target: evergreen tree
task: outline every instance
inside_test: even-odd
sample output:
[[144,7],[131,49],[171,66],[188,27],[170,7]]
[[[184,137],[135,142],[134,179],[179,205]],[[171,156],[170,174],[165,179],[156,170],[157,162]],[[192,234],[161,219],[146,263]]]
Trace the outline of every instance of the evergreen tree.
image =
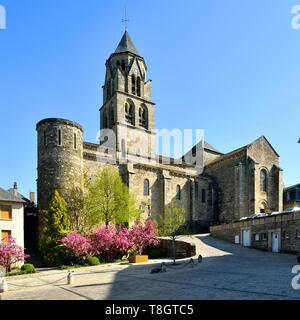
[[55,190],[51,199],[49,203],[48,209],[45,216],[43,220],[43,228],[40,246],[40,249],[43,256],[44,262],[48,265],[56,265],[63,264],[66,260],[68,258],[68,254],[64,250],[64,246],[59,242],[66,234],[70,232],[71,224],[68,209],[67,203],[57,190]]

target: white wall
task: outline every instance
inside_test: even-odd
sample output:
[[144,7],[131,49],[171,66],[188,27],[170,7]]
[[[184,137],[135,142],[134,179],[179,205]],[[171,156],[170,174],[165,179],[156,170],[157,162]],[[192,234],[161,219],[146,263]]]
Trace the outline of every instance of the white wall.
[[0,202],[0,204],[7,205],[11,205],[12,207],[12,220],[4,220],[0,219],[0,235],[2,230],[11,230],[11,233],[12,237],[16,239],[17,244],[23,247],[24,247],[24,208],[23,203],[14,203]]

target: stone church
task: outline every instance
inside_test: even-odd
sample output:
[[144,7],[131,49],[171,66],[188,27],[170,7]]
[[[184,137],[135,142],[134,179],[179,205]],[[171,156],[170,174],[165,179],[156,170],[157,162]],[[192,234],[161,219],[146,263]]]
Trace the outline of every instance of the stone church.
[[[156,154],[155,105],[151,98],[152,88],[152,81],[147,79],[147,66],[145,60],[138,52],[126,30],[116,50],[107,60],[105,80],[103,88],[103,104],[100,109],[100,131],[99,144],[84,142],[82,126],[69,120],[55,118],[45,119],[37,123],[38,143],[38,176],[37,183],[39,212],[47,209],[47,204],[55,187],[66,197],[72,185],[83,186],[83,178],[85,174],[91,179],[106,163],[111,163],[117,167],[124,181],[135,196],[143,218],[155,217],[163,213],[166,206],[173,201],[184,208],[187,221],[199,230],[207,230],[210,225],[235,221],[259,212],[281,211],[283,190],[282,171],[279,165],[279,156],[267,139],[263,136],[253,142],[227,154],[222,153],[203,140],[191,150],[182,160],[167,158]],[[198,149],[200,152],[203,166],[200,172],[196,161]],[[108,139],[111,134],[115,139]]]

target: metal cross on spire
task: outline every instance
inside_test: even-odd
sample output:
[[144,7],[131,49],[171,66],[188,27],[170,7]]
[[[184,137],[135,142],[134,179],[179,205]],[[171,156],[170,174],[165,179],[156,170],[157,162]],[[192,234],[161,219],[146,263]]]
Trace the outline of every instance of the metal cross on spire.
[[125,5],[125,15],[123,19],[122,20],[122,21],[125,25],[125,31],[127,31],[128,27],[128,22],[130,22],[130,21],[127,16],[127,8]]

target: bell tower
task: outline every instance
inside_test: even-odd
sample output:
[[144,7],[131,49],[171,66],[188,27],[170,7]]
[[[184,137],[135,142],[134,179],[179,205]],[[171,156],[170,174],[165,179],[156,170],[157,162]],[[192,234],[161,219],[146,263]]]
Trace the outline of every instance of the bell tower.
[[154,114],[155,104],[151,101],[152,87],[152,81],[147,79],[147,66],[143,57],[141,57],[126,30],[115,52],[109,58],[106,63],[106,71],[105,82],[103,88],[103,105],[100,109],[100,128],[103,133],[108,129],[113,130],[116,138],[115,146],[118,160],[126,162],[132,157],[136,156],[141,159],[155,160],[155,133]]

